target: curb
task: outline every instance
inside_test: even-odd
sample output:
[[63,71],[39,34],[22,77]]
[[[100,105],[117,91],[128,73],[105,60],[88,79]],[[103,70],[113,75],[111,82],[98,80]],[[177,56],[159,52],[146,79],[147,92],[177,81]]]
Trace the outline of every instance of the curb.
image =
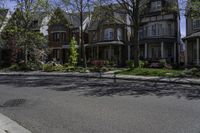
[[177,84],[194,85],[199,85],[200,87],[200,80],[196,79],[184,78],[176,78],[158,77],[148,77],[140,76],[122,75],[107,74],[93,73],[47,73],[43,72],[33,73],[21,73],[15,72],[17,73],[0,73],[0,76],[42,76],[40,77],[46,76],[53,77],[51,76],[62,77],[76,77],[93,78],[102,78],[107,79],[120,80],[124,80],[141,81],[153,82],[168,83]]
[[31,133],[31,132],[18,124],[14,121],[10,119],[2,114],[0,114],[0,133]]

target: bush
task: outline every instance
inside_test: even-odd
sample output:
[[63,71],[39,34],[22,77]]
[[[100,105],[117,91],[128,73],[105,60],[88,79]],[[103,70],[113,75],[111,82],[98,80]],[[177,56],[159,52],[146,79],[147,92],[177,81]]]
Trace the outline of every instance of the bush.
[[63,65],[57,64],[56,64],[52,62],[53,63],[44,64],[43,67],[43,71],[48,72],[58,71],[62,72],[65,71],[65,67]]
[[14,71],[19,71],[20,69],[19,65],[18,64],[14,64],[10,66],[9,69],[9,70]]
[[41,70],[42,68],[42,64],[41,63],[37,63],[37,64],[32,62],[28,62],[26,63],[23,61],[19,62],[18,64],[14,64],[9,67],[9,70],[14,71],[32,71]]
[[198,68],[194,68],[190,69],[188,71],[188,69],[183,72],[184,75],[189,76],[200,77],[200,69]]
[[129,68],[133,68],[134,66],[134,62],[132,60],[128,60],[127,62],[126,60],[126,63]]
[[144,68],[145,66],[145,61],[140,60],[139,62],[139,66],[140,68]]

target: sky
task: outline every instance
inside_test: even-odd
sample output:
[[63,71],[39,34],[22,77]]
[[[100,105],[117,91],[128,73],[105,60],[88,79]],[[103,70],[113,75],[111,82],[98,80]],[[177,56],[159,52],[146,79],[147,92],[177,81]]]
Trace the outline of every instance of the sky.
[[[180,22],[181,36],[184,37],[185,37],[186,33],[186,22],[185,17],[181,12]],[[7,1],[9,2],[5,2],[7,3],[5,4],[8,8],[13,9],[15,5],[15,3],[10,1]],[[180,4],[180,6],[181,6],[181,5]]]

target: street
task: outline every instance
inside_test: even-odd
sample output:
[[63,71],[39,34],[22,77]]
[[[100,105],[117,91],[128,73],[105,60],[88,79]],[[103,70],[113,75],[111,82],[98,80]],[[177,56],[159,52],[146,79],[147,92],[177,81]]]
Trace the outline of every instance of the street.
[[0,112],[34,133],[200,133],[200,86],[173,84],[160,83],[117,80],[116,83],[110,79],[94,79],[70,77],[58,77],[54,76],[50,77],[37,77],[31,76],[27,77],[23,76],[0,76]]

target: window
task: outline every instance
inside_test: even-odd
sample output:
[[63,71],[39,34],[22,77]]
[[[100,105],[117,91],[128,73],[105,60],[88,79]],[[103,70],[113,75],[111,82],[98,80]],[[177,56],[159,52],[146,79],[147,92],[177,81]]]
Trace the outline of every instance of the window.
[[156,24],[152,25],[152,36],[155,36],[156,34]]
[[93,38],[92,39],[93,41],[97,41],[97,33],[95,32],[92,33]]
[[162,5],[161,1],[155,1],[151,3],[151,11],[160,11],[162,6]]
[[113,40],[114,38],[114,32],[112,28],[107,28],[109,29],[105,29],[104,34],[104,40]]
[[66,33],[60,33],[56,32],[58,33],[53,33],[53,41],[55,42],[66,41]]
[[122,30],[123,29],[119,28],[117,30],[117,38],[118,40],[122,40],[123,36],[122,38]]
[[171,35],[172,33],[172,25],[170,24],[168,24],[168,35]]
[[158,34],[160,37],[163,33],[163,31],[162,24],[158,24]]
[[200,19],[194,19],[193,22],[193,28],[196,29],[200,29]]
[[53,41],[55,42],[59,42],[60,40],[60,34],[58,33],[53,33]]

